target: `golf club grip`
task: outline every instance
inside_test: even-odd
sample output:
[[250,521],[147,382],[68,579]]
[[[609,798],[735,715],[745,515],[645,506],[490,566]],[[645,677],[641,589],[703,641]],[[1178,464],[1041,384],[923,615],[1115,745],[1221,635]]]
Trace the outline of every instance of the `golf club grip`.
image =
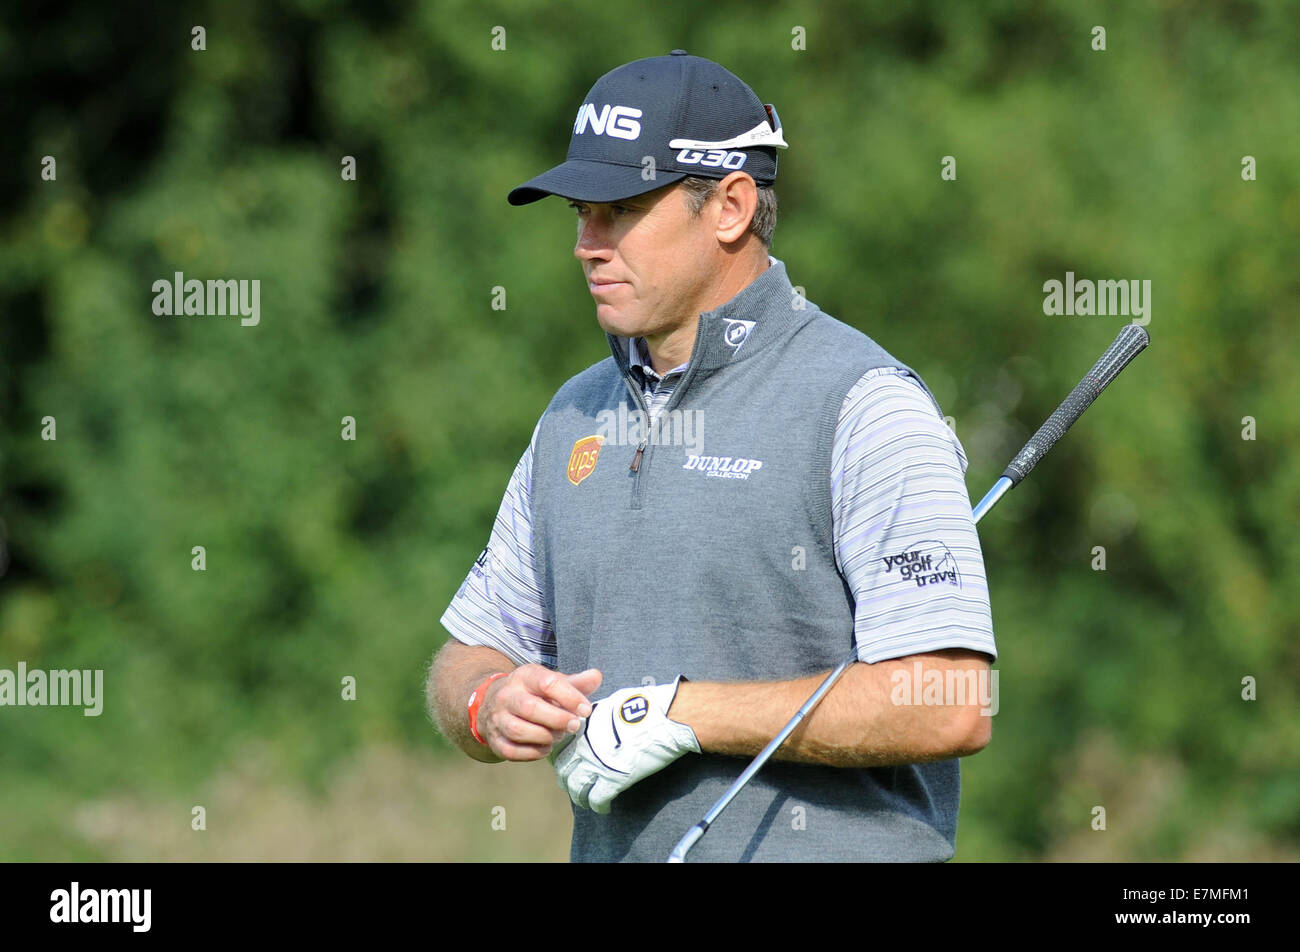
[[1100,394],[1118,375],[1149,343],[1149,335],[1143,326],[1131,323],[1123,328],[1103,355],[1007,466],[1003,474],[1014,486],[1028,474]]
[[[972,514],[976,524],[1010,488],[1023,479],[1105,388],[1149,342],[1149,335],[1141,325],[1131,324],[1123,328],[1107,350],[1084,378],[1012,461],[1003,475],[974,509]],[[669,857],[669,863],[683,863],[690,849],[704,836],[710,825],[756,772],[765,764],[804,717],[810,712],[857,658],[856,643],[843,661],[832,671],[783,729],[754,759],[740,776],[713,806],[702,821],[688,831],[679,841]]]

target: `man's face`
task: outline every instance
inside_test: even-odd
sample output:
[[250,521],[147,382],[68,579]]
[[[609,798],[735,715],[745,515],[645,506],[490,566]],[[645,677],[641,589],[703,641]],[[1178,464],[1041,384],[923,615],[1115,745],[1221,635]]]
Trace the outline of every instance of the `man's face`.
[[676,329],[688,321],[692,327],[703,309],[699,304],[706,298],[718,244],[707,224],[709,216],[691,217],[686,194],[676,183],[617,203],[569,203],[577,212],[577,241],[574,253],[581,263],[597,308],[596,318],[604,331],[623,337],[654,337]]

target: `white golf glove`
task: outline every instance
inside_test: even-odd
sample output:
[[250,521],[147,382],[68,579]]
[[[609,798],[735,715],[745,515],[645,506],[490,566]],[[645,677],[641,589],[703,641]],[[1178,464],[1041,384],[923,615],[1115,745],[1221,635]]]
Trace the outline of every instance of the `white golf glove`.
[[552,756],[560,784],[576,805],[603,814],[610,813],[610,802],[624,790],[668,765],[687,752],[701,752],[697,738],[691,727],[667,718],[682,677],[669,684],[634,687],[620,690],[595,704],[582,730]]

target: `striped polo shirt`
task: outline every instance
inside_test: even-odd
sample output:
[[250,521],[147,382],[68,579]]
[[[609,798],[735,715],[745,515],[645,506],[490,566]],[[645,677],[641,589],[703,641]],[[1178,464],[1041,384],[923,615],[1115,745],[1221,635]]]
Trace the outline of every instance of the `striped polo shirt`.
[[[984,566],[964,478],[968,462],[961,443],[921,386],[901,368],[878,368],[865,372],[844,398],[833,439],[831,467],[832,528],[837,567],[855,597],[854,635],[860,662],[873,662],[951,648],[970,648],[997,657]],[[533,566],[531,502],[532,457],[538,429],[511,476],[488,543],[440,621],[458,641],[495,648],[516,662],[556,667],[556,642]],[[960,572],[962,586],[885,586],[896,579],[883,556],[903,550],[910,542],[943,538]],[[642,384],[651,418],[661,412],[689,364],[683,364],[660,376],[651,368],[643,338],[627,341],[629,361]]]

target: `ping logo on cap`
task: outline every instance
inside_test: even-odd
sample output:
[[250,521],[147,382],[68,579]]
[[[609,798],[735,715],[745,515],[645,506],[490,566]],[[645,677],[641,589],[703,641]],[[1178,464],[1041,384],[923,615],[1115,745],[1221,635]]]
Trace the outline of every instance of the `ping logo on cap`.
[[641,131],[641,124],[637,120],[642,117],[642,110],[632,107],[619,105],[613,106],[606,104],[598,113],[594,104],[589,102],[581,106],[576,116],[573,131],[574,135],[584,134],[588,128],[596,135],[605,135],[628,140],[637,140]]

